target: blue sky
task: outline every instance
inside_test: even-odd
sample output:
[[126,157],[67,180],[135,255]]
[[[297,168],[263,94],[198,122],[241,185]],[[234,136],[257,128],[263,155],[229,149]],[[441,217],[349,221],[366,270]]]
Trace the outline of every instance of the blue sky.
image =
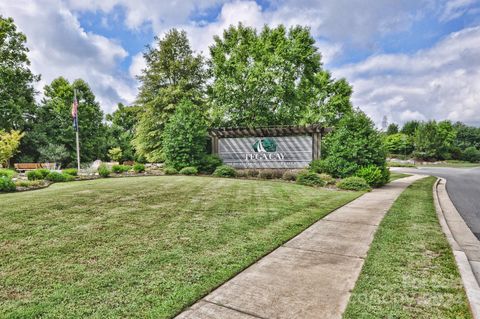
[[13,17],[19,27],[27,36],[33,70],[43,75],[38,90],[61,74],[69,79],[83,78],[90,84],[105,112],[113,112],[118,102],[133,103],[137,92],[138,83],[134,78],[144,66],[142,53],[155,36],[161,36],[172,27],[184,29],[188,32],[193,48],[208,55],[208,47],[213,37],[231,24],[241,23],[259,28],[266,24],[274,26],[281,23],[290,26],[298,24],[309,26],[323,56],[325,67],[336,77],[345,77],[354,87],[353,103],[365,111],[379,124],[384,115],[392,122],[402,123],[408,120],[448,119],[480,126],[480,0],[459,0],[445,1],[423,0],[378,0],[374,1],[344,0],[296,0],[260,1],[186,0],[182,1],[120,0],[8,0],[0,2],[0,14]]

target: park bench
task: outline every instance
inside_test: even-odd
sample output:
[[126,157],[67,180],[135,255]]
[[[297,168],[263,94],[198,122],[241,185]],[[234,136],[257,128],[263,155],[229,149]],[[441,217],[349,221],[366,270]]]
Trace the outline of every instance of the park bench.
[[14,166],[17,171],[21,172],[33,170],[41,168],[46,168],[50,169],[55,167],[55,163],[15,163]]

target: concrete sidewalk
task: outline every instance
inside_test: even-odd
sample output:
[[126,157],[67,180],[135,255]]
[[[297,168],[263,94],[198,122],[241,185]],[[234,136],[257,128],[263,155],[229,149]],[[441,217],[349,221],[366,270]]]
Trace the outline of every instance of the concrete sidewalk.
[[409,184],[426,176],[416,175],[397,180],[381,188],[366,194],[331,213],[282,246],[278,248],[218,288],[178,316],[177,319],[196,318],[220,318],[224,319],[235,318],[247,319],[256,318],[341,318],[349,299],[351,291],[354,287],[375,232],[383,217],[395,200]]

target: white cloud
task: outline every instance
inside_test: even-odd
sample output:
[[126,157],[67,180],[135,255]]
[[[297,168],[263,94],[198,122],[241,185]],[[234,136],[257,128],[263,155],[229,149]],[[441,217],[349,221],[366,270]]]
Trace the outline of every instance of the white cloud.
[[379,124],[385,114],[393,122],[404,122],[411,119],[447,119],[480,125],[480,70],[476,66],[480,65],[480,27],[472,27],[449,35],[430,48],[410,55],[406,54],[386,54],[373,56],[359,63],[345,66],[334,71],[333,75],[346,77],[354,87],[353,103],[363,109]]
[[4,15],[13,17],[19,29],[27,35],[27,45],[30,49],[31,68],[34,73],[42,75],[42,79],[37,86],[38,91],[42,91],[44,85],[49,83],[58,76],[63,76],[71,81],[77,78],[81,78],[87,81],[96,95],[104,110],[111,111],[118,102],[131,101],[135,95],[135,89],[130,86],[131,79],[117,71],[119,61],[128,56],[128,52],[119,44],[105,37],[84,31],[75,16],[59,0],[49,0],[37,1],[19,0],[0,3],[0,10]]
[[439,17],[440,21],[448,21],[453,20],[461,16],[467,12],[471,9],[471,5],[475,4],[477,0],[452,0],[447,2],[446,1],[445,7],[444,5],[443,11]]

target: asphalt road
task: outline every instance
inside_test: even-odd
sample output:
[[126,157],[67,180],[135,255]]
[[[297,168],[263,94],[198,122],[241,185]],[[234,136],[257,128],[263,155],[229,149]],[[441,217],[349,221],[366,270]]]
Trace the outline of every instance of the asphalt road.
[[402,168],[395,169],[395,171],[416,174],[420,174],[431,175],[445,178],[447,181],[447,191],[452,201],[460,214],[476,237],[480,239],[480,168],[420,168],[416,169]]

